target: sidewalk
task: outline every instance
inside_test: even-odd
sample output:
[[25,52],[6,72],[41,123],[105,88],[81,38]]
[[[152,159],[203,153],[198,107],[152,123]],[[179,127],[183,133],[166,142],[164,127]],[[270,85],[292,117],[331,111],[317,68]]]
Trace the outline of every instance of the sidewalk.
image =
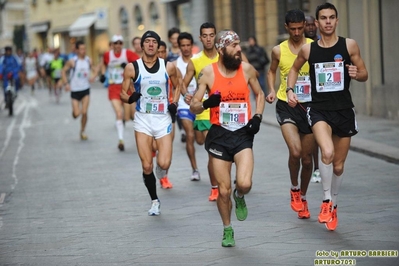
[[[393,163],[399,164],[399,121],[395,121],[376,117],[371,117],[363,115],[356,115],[356,119],[359,127],[359,133],[353,137],[352,136],[350,149],[355,151]],[[263,114],[263,123],[274,126],[279,127],[275,115],[275,103],[271,104],[266,103],[265,110]]]

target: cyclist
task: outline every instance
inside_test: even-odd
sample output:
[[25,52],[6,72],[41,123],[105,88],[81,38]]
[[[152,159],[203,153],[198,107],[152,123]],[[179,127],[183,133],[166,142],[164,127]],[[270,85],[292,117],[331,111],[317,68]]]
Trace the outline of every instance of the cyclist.
[[0,59],[0,77],[3,81],[3,88],[4,98],[5,100],[6,90],[10,78],[14,81],[15,91],[17,91],[20,85],[19,73],[21,70],[21,65],[19,60],[16,56],[12,54],[12,47],[10,46],[6,46],[5,49],[5,53]]

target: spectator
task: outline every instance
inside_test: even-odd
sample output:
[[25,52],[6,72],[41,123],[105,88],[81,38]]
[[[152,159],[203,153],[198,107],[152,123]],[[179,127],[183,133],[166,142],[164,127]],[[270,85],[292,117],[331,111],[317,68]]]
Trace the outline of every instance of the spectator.
[[266,90],[265,73],[266,66],[268,65],[270,61],[265,51],[262,47],[258,46],[256,37],[255,36],[251,36],[248,40],[249,46],[246,53],[249,62],[258,72],[259,73],[258,80],[265,95],[267,94]]

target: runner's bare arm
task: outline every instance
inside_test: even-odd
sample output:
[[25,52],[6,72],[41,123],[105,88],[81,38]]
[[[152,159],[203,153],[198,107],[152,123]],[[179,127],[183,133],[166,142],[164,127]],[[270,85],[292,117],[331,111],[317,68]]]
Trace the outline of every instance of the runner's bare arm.
[[267,73],[267,82],[269,89],[267,97],[266,95],[266,100],[268,103],[272,103],[275,101],[276,97],[276,93],[275,86],[277,71],[279,63],[280,57],[280,46],[278,45],[272,49],[271,57],[271,61],[269,69]]
[[[179,101],[180,93],[179,74],[178,74],[179,72],[175,64],[168,62],[167,65],[167,71],[170,78],[173,86],[174,88],[173,98],[173,102],[176,103]],[[180,78],[181,80],[181,77]]]
[[289,72],[287,79],[287,88],[292,88],[294,87],[298,77],[299,72],[301,68],[307,61],[309,57],[310,51],[310,44],[304,44],[299,51],[297,56]]
[[134,92],[134,87],[132,88],[130,86],[132,77],[133,79],[135,75],[135,70],[133,64],[127,64],[125,68],[124,67],[123,77],[122,88],[120,96],[122,102],[127,103],[129,102],[129,97],[130,97],[127,92],[130,89],[133,89]]
[[195,68],[193,63],[192,60],[189,60],[188,65],[187,63],[186,73],[183,79],[183,85],[181,89],[181,94],[184,95],[187,93],[187,89],[186,89],[189,85],[191,81],[195,74]]
[[[204,109],[202,104],[202,100],[208,87],[208,81],[206,81],[210,78],[206,76],[210,75],[208,74],[212,69],[208,67],[204,67],[206,68],[202,69],[198,76],[197,83],[197,90],[193,97],[191,101],[190,107],[190,111],[195,114],[203,113]],[[203,74],[207,73],[206,74],[206,75]]]
[[66,74],[70,68],[71,68],[73,63],[74,63],[73,60],[68,60],[65,64],[63,68],[62,69],[62,81],[65,86],[68,82],[67,74]]
[[360,54],[360,50],[355,40],[347,38],[346,41],[347,46],[349,54],[351,59],[352,65],[346,65],[347,69],[348,67],[349,76],[354,79],[360,82],[364,82],[367,81],[368,77],[368,72],[365,66],[363,59],[362,59]]

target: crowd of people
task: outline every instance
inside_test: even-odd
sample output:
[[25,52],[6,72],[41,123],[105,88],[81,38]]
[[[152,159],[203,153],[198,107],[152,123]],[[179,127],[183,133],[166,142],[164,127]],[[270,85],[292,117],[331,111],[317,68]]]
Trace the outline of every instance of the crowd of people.
[[[265,104],[276,102],[276,118],[280,126],[282,135],[288,149],[288,168],[290,184],[290,206],[300,219],[310,219],[306,193],[310,182],[322,182],[323,198],[318,219],[328,230],[335,231],[338,225],[337,196],[343,179],[344,165],[348,152],[351,137],[357,133],[356,119],[349,89],[351,79],[362,82],[367,81],[368,75],[356,41],[336,35],[338,12],[334,5],[325,3],[317,7],[314,18],[297,9],[288,11],[285,17],[285,27],[288,33],[288,39],[273,47],[270,57],[258,44],[255,36],[251,36],[248,41],[249,46],[244,55],[240,36],[231,29],[218,31],[212,22],[204,22],[199,29],[199,38],[203,50],[194,49],[194,39],[191,33],[181,31],[177,28],[170,29],[168,33],[169,48],[156,32],[149,30],[140,37],[133,38],[131,42],[133,50],[123,48],[124,40],[119,34],[111,37],[110,50],[104,54],[101,66],[93,66],[92,60],[86,55],[85,43],[77,41],[73,53],[68,56],[60,56],[58,49],[39,55],[33,50],[23,61],[12,54],[10,47],[6,47],[6,53],[0,60],[0,78],[12,73],[15,80],[19,79],[29,85],[33,94],[36,84],[40,81],[49,88],[49,92],[57,96],[61,87],[71,92],[73,118],[81,117],[80,139],[85,140],[89,139],[85,132],[90,95],[90,84],[98,76],[108,89],[108,96],[115,114],[119,150],[124,151],[124,126],[127,121],[133,120],[137,151],[141,162],[143,181],[151,199],[151,205],[147,215],[158,216],[161,212],[161,202],[157,193],[157,178],[164,189],[174,188],[167,175],[171,165],[176,121],[185,143],[188,158],[192,171],[186,175],[192,181],[200,181],[201,177],[195,152],[195,143],[203,145],[208,154],[207,169],[210,187],[209,201],[216,201],[224,229],[222,247],[235,247],[234,232],[231,221],[232,197],[235,204],[236,219],[243,222],[249,214],[244,197],[251,191],[254,161],[252,148],[255,136],[259,131]],[[232,163],[236,166],[235,181],[231,179]],[[279,88],[275,90],[278,70],[280,75]]]

